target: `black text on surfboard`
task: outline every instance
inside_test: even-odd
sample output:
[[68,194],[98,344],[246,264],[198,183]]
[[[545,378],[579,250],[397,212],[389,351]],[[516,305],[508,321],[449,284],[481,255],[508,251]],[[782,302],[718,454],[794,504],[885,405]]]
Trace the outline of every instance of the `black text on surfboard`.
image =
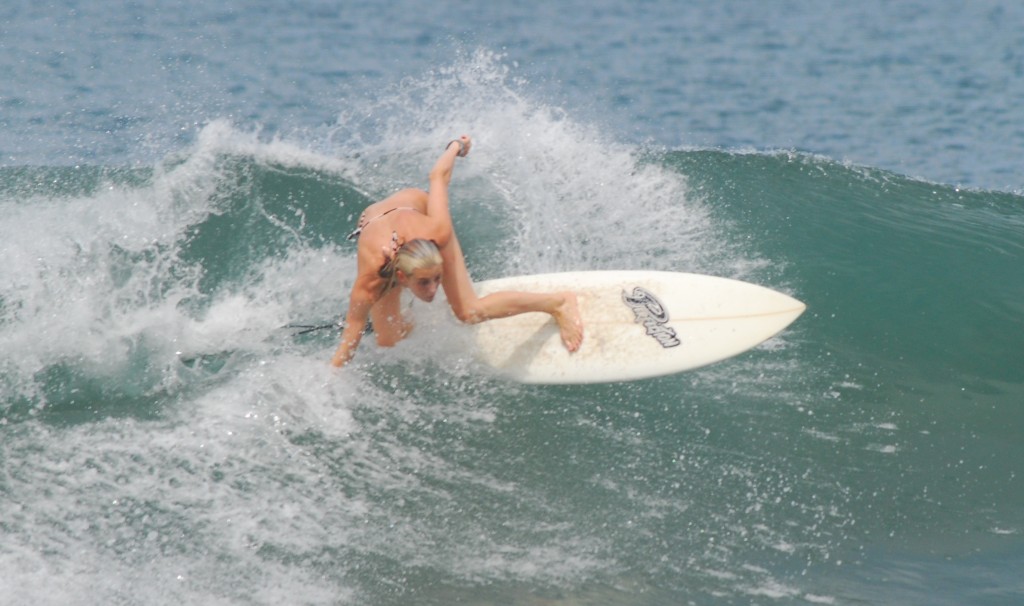
[[669,319],[668,314],[663,305],[653,293],[637,285],[630,294],[623,290],[622,297],[625,304],[633,311],[636,321],[644,326],[647,334],[655,338],[663,348],[675,347],[681,344],[674,329],[666,325]]

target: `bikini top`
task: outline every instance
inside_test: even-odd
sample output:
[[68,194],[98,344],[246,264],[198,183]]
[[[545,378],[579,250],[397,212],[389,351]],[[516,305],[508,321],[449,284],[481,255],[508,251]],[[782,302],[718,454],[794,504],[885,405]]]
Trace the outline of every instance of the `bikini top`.
[[[365,215],[361,216],[356,229],[347,236],[346,240],[353,240],[358,238],[365,227],[370,223],[390,213],[401,210],[409,210],[419,212],[418,208],[410,207],[396,207],[383,212],[376,216],[368,220],[365,219]],[[397,233],[395,233],[393,239],[397,239]]]
[[[393,287],[395,283],[394,271],[398,253],[401,248],[397,231],[393,231],[390,246],[391,254],[387,255],[384,263],[378,271],[379,276],[386,279],[383,290],[386,291]],[[411,207],[396,207],[383,212],[367,221],[364,214],[361,216],[356,229],[347,236],[347,240],[353,240],[358,238],[365,227],[370,223],[394,211],[405,210],[420,212],[417,208]]]

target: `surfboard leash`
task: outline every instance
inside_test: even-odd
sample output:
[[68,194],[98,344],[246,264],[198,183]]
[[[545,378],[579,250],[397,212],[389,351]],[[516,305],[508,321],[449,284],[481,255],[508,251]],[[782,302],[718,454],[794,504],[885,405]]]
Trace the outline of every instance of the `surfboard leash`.
[[[305,324],[289,324],[282,327],[288,329],[301,329],[294,333],[294,336],[304,335],[326,329],[337,329],[339,332],[345,329],[345,321],[317,325]],[[368,321],[364,330],[364,335],[373,332],[372,322]]]
[[331,323],[319,325],[295,324],[289,324],[284,326],[284,328],[293,329],[302,329],[295,333],[296,336],[303,335],[322,330],[336,328],[340,330],[344,330],[344,322],[339,323],[335,322],[336,323]]

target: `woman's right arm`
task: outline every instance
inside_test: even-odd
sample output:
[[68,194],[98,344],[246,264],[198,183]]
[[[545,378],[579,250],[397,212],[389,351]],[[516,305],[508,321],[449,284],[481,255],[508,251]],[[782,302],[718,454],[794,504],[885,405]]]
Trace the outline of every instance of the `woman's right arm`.
[[330,363],[337,368],[343,366],[352,359],[359,344],[368,320],[370,310],[374,303],[376,298],[366,281],[359,276],[353,285],[344,326],[342,331],[340,343]]

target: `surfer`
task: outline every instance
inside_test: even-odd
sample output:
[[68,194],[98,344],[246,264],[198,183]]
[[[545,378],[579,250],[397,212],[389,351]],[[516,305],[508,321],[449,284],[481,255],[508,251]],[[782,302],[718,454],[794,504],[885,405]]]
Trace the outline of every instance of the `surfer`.
[[339,345],[332,359],[333,366],[343,366],[353,357],[368,320],[372,321],[378,344],[391,347],[411,332],[412,324],[401,313],[400,294],[407,287],[417,299],[429,302],[434,299],[439,285],[443,288],[454,314],[460,321],[471,324],[528,312],[546,312],[558,323],[564,346],[571,352],[577,351],[582,343],[583,329],[575,292],[540,293],[498,292],[479,298],[474,292],[461,248],[454,232],[449,208],[448,189],[456,158],[468,155],[472,145],[471,138],[465,135],[448,143],[429,174],[429,191],[405,189],[371,205],[364,211],[349,239],[357,239],[357,276],[352,287],[348,309]]

